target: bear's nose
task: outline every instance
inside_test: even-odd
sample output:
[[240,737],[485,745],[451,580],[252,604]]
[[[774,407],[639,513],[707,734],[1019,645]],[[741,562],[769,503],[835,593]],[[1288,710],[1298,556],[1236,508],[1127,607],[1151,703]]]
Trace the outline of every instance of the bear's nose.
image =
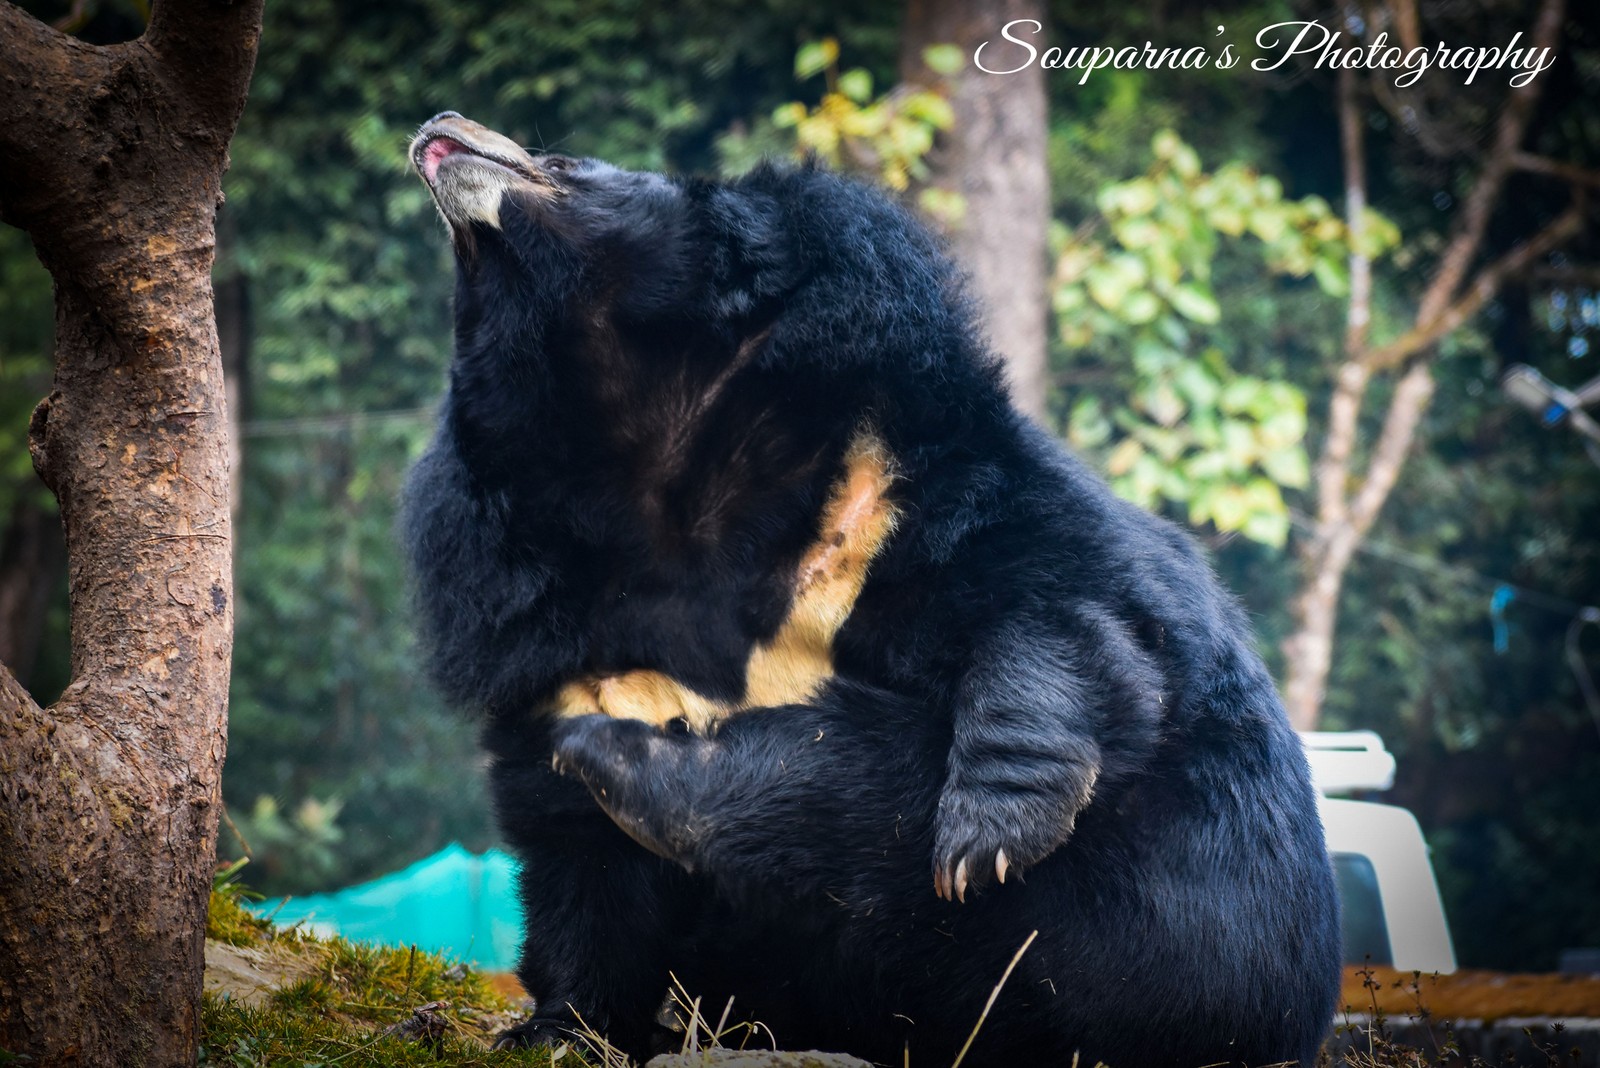
[[462,118],[460,113],[450,110],[438,113],[427,122],[430,124],[444,120],[453,118],[458,119]]

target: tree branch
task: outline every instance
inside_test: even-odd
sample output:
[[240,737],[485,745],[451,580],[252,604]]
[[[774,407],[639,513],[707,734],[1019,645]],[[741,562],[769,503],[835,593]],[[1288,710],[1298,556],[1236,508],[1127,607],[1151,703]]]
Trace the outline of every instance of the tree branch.
[[1458,300],[1440,311],[1429,321],[1421,321],[1409,331],[1368,353],[1365,362],[1370,371],[1377,372],[1394,368],[1404,363],[1465,323],[1496,295],[1507,279],[1522,272],[1535,260],[1551,251],[1579,232],[1584,222],[1586,199],[1579,195],[1565,212],[1537,234],[1482,270]]
[[[74,48],[92,52],[94,47],[74,39],[47,25],[7,0],[0,0],[0,71],[5,71],[4,94],[0,96],[0,114],[10,118],[27,102],[38,100],[48,93],[50,85],[39,85],[39,77],[52,61],[61,62]],[[16,115],[20,118],[35,117],[35,113]]]
[[60,188],[71,181],[74,162],[55,152],[41,151],[41,146],[58,146],[63,132],[49,118],[58,114],[63,96],[81,95],[82,87],[94,80],[89,70],[106,62],[102,50],[67,36],[37,20],[7,0],[0,0],[0,219],[27,230],[30,212],[23,206],[26,192],[39,186]]
[[1371,314],[1371,260],[1360,251],[1366,205],[1365,143],[1359,92],[1353,68],[1342,68],[1339,75],[1339,121],[1343,162],[1346,224],[1350,235],[1350,288],[1344,344],[1344,361],[1336,378],[1334,394],[1330,402],[1329,425],[1317,463],[1318,516],[1320,524],[1337,524],[1343,521],[1346,504],[1345,482],[1357,432],[1360,408],[1370,377],[1362,358],[1367,344]]
[[1540,282],[1561,286],[1584,286],[1600,290],[1600,264],[1574,264],[1569,262],[1561,265],[1543,265],[1531,268],[1527,273],[1527,278]]
[[1349,512],[1349,524],[1357,538],[1363,537],[1371,528],[1399,475],[1416,434],[1416,429],[1433,393],[1434,387],[1430,364],[1420,361],[1410,367],[1398,383],[1386,413],[1382,430],[1359,490]]
[[1512,164],[1515,169],[1526,172],[1555,177],[1574,185],[1595,188],[1600,188],[1600,170],[1586,168],[1526,152],[1516,152],[1512,158]]
[[182,87],[185,100],[203,121],[209,136],[221,135],[219,148],[224,152],[243,108],[257,53],[264,0],[237,0],[225,3],[214,0],[155,0],[148,28],[141,40],[160,60],[165,73],[175,77]]
[[1396,31],[1402,46],[1408,53],[1421,46],[1421,23],[1416,0],[1395,0],[1392,6]]
[[33,699],[4,662],[0,662],[0,729],[4,729],[9,734],[14,728],[14,712],[22,712],[29,715],[36,715],[39,710]]
[[[1457,231],[1441,257],[1434,278],[1421,299],[1416,323],[1421,327],[1429,326],[1448,309],[1480,248],[1493,211],[1520,147],[1543,84],[1536,78],[1513,88],[1496,124],[1496,130],[1482,170],[1464,202]],[[1564,0],[1544,0],[1530,35],[1530,49],[1555,48],[1566,8]]]

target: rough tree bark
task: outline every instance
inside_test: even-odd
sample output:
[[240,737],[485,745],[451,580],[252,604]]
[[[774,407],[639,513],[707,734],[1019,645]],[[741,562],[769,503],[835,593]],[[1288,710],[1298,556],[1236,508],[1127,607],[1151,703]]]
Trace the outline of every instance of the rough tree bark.
[[1047,414],[1047,243],[1050,203],[1046,157],[1047,109],[1043,70],[1037,65],[1006,75],[984,73],[970,62],[975,48],[985,40],[1016,50],[999,38],[1001,27],[1016,19],[1044,20],[1044,4],[1035,0],[908,0],[902,35],[901,78],[908,83],[927,83],[932,77],[923,65],[922,51],[931,44],[956,44],[969,60],[960,72],[944,81],[956,117],[953,129],[942,135],[931,158],[934,184],[961,193],[966,202],[965,218],[950,237],[955,258],[971,276],[975,294],[981,302],[990,343],[1005,360],[1013,395],[1020,408],[1041,420]]
[[[1350,258],[1351,287],[1343,355],[1328,408],[1326,432],[1315,468],[1316,506],[1311,533],[1297,543],[1302,572],[1300,587],[1292,606],[1295,628],[1283,645],[1286,662],[1284,698],[1291,721],[1299,729],[1314,729],[1319,721],[1331,667],[1340,593],[1351,561],[1369,533],[1400,474],[1435,389],[1431,365],[1438,341],[1476,315],[1506,283],[1583,229],[1586,214],[1583,190],[1596,176],[1519,152],[1543,84],[1536,78],[1510,92],[1483,156],[1483,163],[1421,297],[1412,325],[1397,337],[1378,346],[1370,344],[1371,264],[1357,251]],[[1574,186],[1573,205],[1536,234],[1471,273],[1483,254],[1489,223],[1510,175],[1517,169],[1565,178]],[[1364,96],[1354,70],[1342,69],[1339,78],[1339,111],[1344,170],[1346,222],[1358,236],[1366,200]],[[1357,470],[1362,407],[1374,383],[1385,375],[1398,375],[1362,470]],[[1565,0],[1543,0],[1530,33],[1531,48],[1556,47],[1563,21]],[[1408,48],[1420,42],[1415,5],[1397,0],[1388,19]]]
[[42,710],[0,666],[0,1048],[45,1065],[165,1066],[194,1063],[203,965],[203,931],[219,809],[232,624],[226,415],[210,282],[216,209],[229,141],[242,108],[260,34],[261,0],[158,0],[143,38],[101,48],[71,39],[0,1],[0,219],[27,231],[55,283],[57,335],[53,387],[29,426],[34,467],[60,501],[69,557],[73,681],[57,704]]

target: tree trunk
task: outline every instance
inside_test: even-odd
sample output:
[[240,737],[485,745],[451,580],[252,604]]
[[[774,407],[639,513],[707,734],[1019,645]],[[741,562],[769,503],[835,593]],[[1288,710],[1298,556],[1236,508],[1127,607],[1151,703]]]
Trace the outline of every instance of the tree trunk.
[[29,434],[35,469],[60,501],[69,562],[73,681],[57,704],[42,710],[0,666],[0,1048],[42,1065],[169,1066],[195,1062],[205,919],[219,808],[232,622],[226,414],[209,273],[214,253],[214,217],[228,144],[243,103],[259,37],[261,1],[165,0],[156,4],[147,34],[127,44],[95,48],[51,30],[0,1],[0,219],[27,230],[56,287],[56,340],[53,390],[35,412]]
[[1016,19],[1044,20],[1044,5],[1036,0],[908,0],[902,36],[901,80],[915,84],[934,80],[922,62],[922,50],[934,44],[956,44],[968,59],[964,68],[944,81],[955,113],[954,128],[942,135],[931,158],[935,184],[963,195],[965,216],[951,235],[952,252],[971,277],[975,297],[981,301],[988,336],[995,351],[1005,359],[1013,398],[1024,411],[1041,420],[1046,417],[1048,374],[1047,240],[1050,204],[1046,148],[1047,108],[1043,70],[1036,64],[1008,75],[987,74],[971,63],[973,52],[984,40],[1000,41],[1000,28]]

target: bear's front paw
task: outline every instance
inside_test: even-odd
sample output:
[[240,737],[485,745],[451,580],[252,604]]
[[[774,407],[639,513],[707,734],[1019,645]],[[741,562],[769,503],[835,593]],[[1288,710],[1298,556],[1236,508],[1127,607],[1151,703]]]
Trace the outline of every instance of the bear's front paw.
[[1039,786],[1025,785],[1013,781],[983,782],[962,774],[953,774],[941,794],[935,823],[934,884],[936,894],[946,900],[965,902],[967,889],[981,887],[992,877],[1003,884],[1010,872],[1027,869],[1068,840],[1078,816],[1092,795],[1097,769],[1091,767],[1062,777],[1064,781]]
[[570,1021],[534,1016],[498,1034],[491,1048],[497,1050],[548,1047],[556,1047],[564,1043],[574,1044],[582,1042],[580,1031]]
[[692,735],[672,735],[638,720],[616,719],[601,715],[584,715],[560,721],[554,729],[553,767],[560,773],[578,778],[616,825],[649,851],[692,869],[691,855],[697,836],[693,808],[698,783],[692,772],[704,763],[692,758],[691,750],[709,743]]

